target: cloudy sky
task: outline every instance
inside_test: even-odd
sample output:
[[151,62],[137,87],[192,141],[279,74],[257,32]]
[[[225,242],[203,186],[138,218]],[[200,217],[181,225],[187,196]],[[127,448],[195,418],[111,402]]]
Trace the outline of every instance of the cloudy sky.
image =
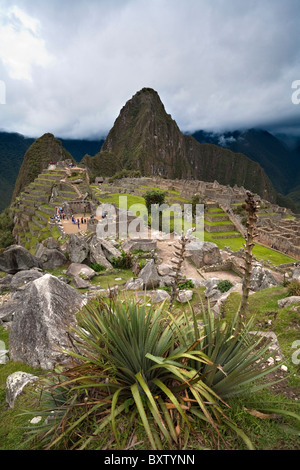
[[0,0],[0,129],[37,137],[46,132],[51,132],[60,137],[81,138],[102,138],[107,134],[125,103],[142,87],[151,87],[157,91],[166,108],[183,132],[192,132],[196,130],[230,130],[246,127],[263,127],[273,131],[294,132],[300,137],[300,104],[292,103],[298,88],[293,89],[291,84],[300,88],[300,0]]

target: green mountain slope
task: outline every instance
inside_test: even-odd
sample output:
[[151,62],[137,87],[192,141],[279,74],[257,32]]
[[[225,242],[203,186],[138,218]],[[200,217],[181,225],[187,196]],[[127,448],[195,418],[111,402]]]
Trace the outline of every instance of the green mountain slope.
[[54,137],[52,133],[46,133],[35,141],[26,152],[15,185],[12,199],[14,200],[16,196],[44,170],[47,168],[50,162],[56,163],[63,160],[70,159],[75,162],[71,154],[66,151],[59,140]]

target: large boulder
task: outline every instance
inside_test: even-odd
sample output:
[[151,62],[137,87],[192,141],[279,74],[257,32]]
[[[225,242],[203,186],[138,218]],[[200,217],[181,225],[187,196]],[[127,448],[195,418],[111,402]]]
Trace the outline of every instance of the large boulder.
[[120,257],[121,254],[119,250],[115,247],[113,243],[112,244],[109,240],[101,239],[97,239],[100,241],[103,253],[107,260],[111,262],[114,259],[112,258],[116,258]]
[[144,284],[143,279],[139,279],[131,278],[126,283],[124,287],[124,290],[143,290]]
[[88,260],[89,252],[89,247],[85,240],[81,237],[80,237],[75,234],[71,234],[69,239],[66,245],[66,252],[67,252],[69,256],[69,260],[74,263],[81,263]]
[[259,264],[257,264],[253,266],[250,280],[250,289],[254,291],[260,291],[260,290],[272,287],[279,285],[279,283],[268,269],[263,268],[263,266]]
[[164,290],[158,289],[154,291],[150,294],[151,302],[155,304],[158,303],[168,300],[169,301],[171,297],[169,293]]
[[76,313],[84,306],[84,300],[78,291],[50,274],[46,275],[29,283],[27,287],[22,294],[22,301],[15,313],[14,318],[11,324],[9,346],[9,351],[10,359],[14,361],[23,362],[34,367],[39,367],[46,370],[51,369],[57,364],[68,362],[66,355],[61,351],[61,347],[67,349],[70,347],[69,340],[69,336],[67,331],[70,326],[76,325]]
[[43,269],[55,269],[63,265],[67,262],[67,259],[60,249],[56,248],[49,248],[43,244],[41,242],[37,247],[35,252],[35,256],[40,259]]
[[148,289],[152,289],[159,286],[160,282],[160,277],[158,274],[156,266],[154,260],[153,261],[152,259],[147,262],[145,266],[140,272],[138,276],[138,278],[143,280],[144,288]]
[[204,266],[218,264],[222,262],[222,258],[221,253],[218,247],[215,243],[201,241],[196,239],[192,239],[186,246],[186,257],[192,261],[198,269]]
[[11,280],[12,282],[13,276],[12,274],[7,274],[7,275],[0,279],[0,293],[4,292],[5,291],[10,290]]
[[10,285],[10,290],[13,292],[18,290],[26,286],[30,282],[39,278],[43,276],[42,272],[36,269],[29,269],[31,270],[27,270],[21,271],[15,274],[12,278]]
[[[102,239],[101,239],[96,236],[91,239],[91,240],[89,244],[89,248],[90,252],[89,257],[91,263],[101,265],[108,269],[112,268],[112,265],[108,259],[107,259],[102,247]],[[120,255],[119,251],[118,253],[118,257]]]
[[10,274],[14,274],[20,271],[30,269],[34,267],[41,268],[42,264],[40,260],[36,257],[31,254],[28,250],[23,247],[19,245],[12,245],[4,250],[0,257],[0,271]]
[[89,280],[93,278],[97,273],[90,267],[86,265],[78,263],[71,263],[68,268],[66,272],[67,276],[74,277],[80,277],[86,280]]

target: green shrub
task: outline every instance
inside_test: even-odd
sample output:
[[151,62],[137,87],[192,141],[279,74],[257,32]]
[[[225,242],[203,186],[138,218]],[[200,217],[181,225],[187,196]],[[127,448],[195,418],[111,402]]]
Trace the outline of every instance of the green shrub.
[[288,292],[288,296],[300,296],[300,282],[296,280],[292,280],[294,281],[289,282],[287,286]]
[[223,293],[227,292],[227,291],[233,287],[233,284],[228,280],[223,280],[218,283],[217,288]]
[[123,250],[121,250],[121,254],[120,257],[113,257],[111,261],[111,265],[112,264],[114,268],[121,269],[129,269],[132,267],[133,261],[132,255],[129,253],[127,253]]
[[90,266],[93,270],[97,272],[101,272],[106,270],[106,267],[100,264],[91,264],[91,266]]
[[178,284],[178,288],[179,290],[188,289],[193,289],[194,287],[194,285],[192,281],[190,280],[186,280],[185,282],[181,283]]

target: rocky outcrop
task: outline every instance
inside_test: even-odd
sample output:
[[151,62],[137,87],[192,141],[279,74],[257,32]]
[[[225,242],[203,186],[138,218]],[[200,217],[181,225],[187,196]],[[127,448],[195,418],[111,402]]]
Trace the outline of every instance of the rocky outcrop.
[[43,266],[40,260],[23,247],[19,245],[12,245],[4,250],[0,257],[0,271],[10,274],[14,274],[18,272],[18,271],[27,270],[35,267],[40,268]]
[[268,269],[263,268],[263,266],[259,264],[257,264],[253,266],[251,275],[250,284],[250,289],[254,291],[258,291],[264,289],[272,287],[279,285],[279,283]]
[[101,239],[98,239],[97,236],[94,236],[89,243],[89,259],[91,263],[101,265],[108,269],[112,268],[112,264],[110,262],[106,257],[102,248],[102,246]]
[[58,363],[65,363],[66,357],[61,350],[61,348],[69,348],[69,344],[67,330],[70,326],[76,325],[76,313],[82,308],[84,303],[83,298],[76,290],[50,274],[47,274],[31,282],[23,292],[11,324],[9,347],[9,351],[10,359],[28,364],[34,367],[39,367],[46,370],[51,369]]
[[55,269],[60,266],[66,263],[67,259],[62,251],[58,242],[54,238],[50,238],[41,243],[38,243],[36,248],[35,255],[41,261],[43,269]]
[[68,253],[70,261],[73,263],[81,263],[88,260],[89,252],[89,247],[85,240],[81,237],[75,234],[71,234],[69,239],[66,245],[66,252]]
[[154,260],[149,260],[145,266],[140,272],[138,276],[138,278],[142,280],[143,282],[144,288],[148,289],[152,289],[159,286],[160,280]]

